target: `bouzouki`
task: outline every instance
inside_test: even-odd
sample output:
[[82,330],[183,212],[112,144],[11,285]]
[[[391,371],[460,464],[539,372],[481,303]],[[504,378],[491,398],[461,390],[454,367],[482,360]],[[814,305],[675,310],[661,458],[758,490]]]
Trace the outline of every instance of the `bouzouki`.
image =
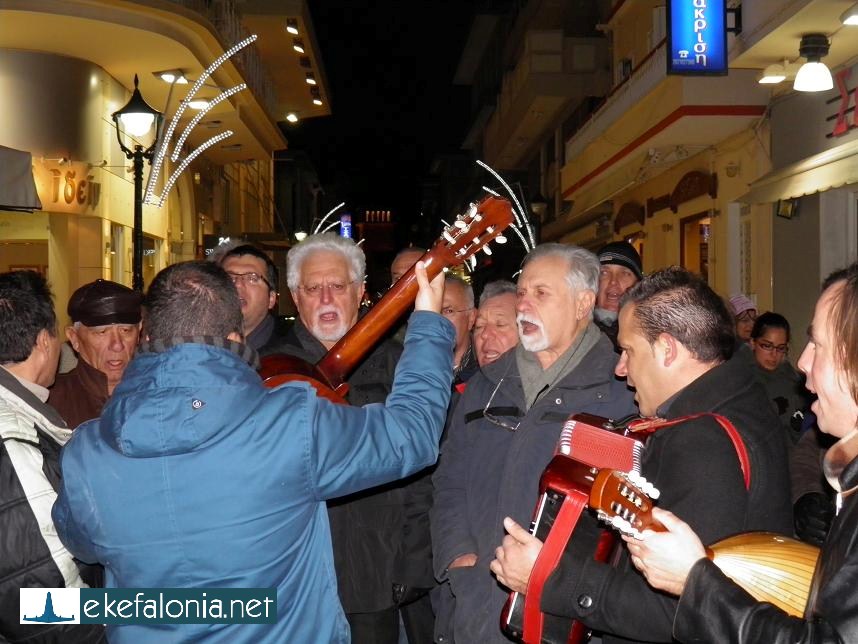
[[[398,280],[378,303],[364,316],[314,365],[293,356],[273,355],[262,358],[260,373],[266,386],[274,387],[287,382],[298,380],[307,382],[313,386],[319,395],[335,402],[346,404],[345,398],[348,388],[346,380],[362,360],[414,302],[418,289],[415,271],[414,266]],[[490,255],[489,241],[496,240],[499,244],[507,241],[501,233],[514,221],[510,201],[490,195],[471,207],[444,230],[431,249],[420,258],[424,263],[430,280],[436,276],[445,268],[460,264],[482,249]]]
[[[724,539],[705,549],[706,555],[729,577],[757,600],[771,603],[794,617],[804,617],[811,582],[819,555],[819,548],[785,536],[769,532],[748,532]],[[651,516],[652,504],[646,481],[642,487],[640,477],[614,471],[591,468],[590,473],[578,472],[578,481],[585,485],[590,485],[589,504],[601,519],[626,535],[637,536],[645,529],[664,531],[664,527]]]

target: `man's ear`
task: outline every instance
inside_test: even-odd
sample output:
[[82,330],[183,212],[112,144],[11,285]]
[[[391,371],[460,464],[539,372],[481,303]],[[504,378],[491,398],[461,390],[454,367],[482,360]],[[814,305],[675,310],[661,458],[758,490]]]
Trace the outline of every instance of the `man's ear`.
[[590,316],[595,306],[596,299],[596,295],[593,291],[586,289],[576,293],[576,308],[575,312],[577,320],[581,320]]
[[468,316],[468,330],[471,331],[474,327],[477,315],[477,311],[476,306],[469,311]]
[[669,367],[674,364],[679,356],[679,343],[674,337],[667,333],[661,333],[656,340],[657,349],[660,353],[659,357],[664,367]]
[[274,289],[270,289],[269,292],[268,311],[272,310],[276,306],[277,298],[277,293]]
[[79,346],[80,342],[79,340],[77,331],[73,325],[71,325],[66,327],[65,332],[66,337],[70,343],[73,349],[77,352],[79,351]]
[[362,302],[365,294],[365,282],[361,282],[358,289],[358,306]]

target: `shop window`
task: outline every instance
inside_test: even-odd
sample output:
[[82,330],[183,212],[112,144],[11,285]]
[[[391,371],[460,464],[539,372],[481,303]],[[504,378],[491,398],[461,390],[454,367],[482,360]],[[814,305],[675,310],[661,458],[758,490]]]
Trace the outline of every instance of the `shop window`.
[[685,268],[700,275],[705,281],[709,281],[709,247],[711,227],[711,217],[709,211],[707,211],[680,219],[680,264]]

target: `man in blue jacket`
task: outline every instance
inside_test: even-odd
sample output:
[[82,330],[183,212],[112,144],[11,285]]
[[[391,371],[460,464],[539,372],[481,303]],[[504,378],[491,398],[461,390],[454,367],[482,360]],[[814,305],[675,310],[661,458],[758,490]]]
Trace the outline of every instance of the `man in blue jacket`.
[[452,325],[439,315],[444,277],[429,283],[424,270],[418,269],[420,289],[392,391],[386,403],[357,407],[335,405],[317,397],[308,384],[290,383],[273,390],[264,388],[252,366],[256,354],[241,342],[242,319],[239,299],[227,273],[211,263],[189,262],[168,267],[155,278],[147,295],[143,344],[100,418],[82,425],[61,455],[66,477],[53,513],[62,540],[79,559],[104,563],[108,587],[277,588],[277,624],[129,626],[108,627],[111,642],[155,642],[204,639],[208,642],[349,642],[349,630],[338,598],[325,500],[406,476],[436,461],[452,376],[449,367],[454,335]]

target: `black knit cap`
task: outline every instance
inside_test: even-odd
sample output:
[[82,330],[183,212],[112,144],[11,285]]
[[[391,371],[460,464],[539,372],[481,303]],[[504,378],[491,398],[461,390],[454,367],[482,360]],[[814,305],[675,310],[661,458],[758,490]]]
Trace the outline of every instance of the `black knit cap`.
[[72,295],[68,305],[68,314],[73,322],[79,322],[86,326],[100,326],[112,324],[135,324],[141,322],[141,312],[142,294],[123,285],[107,280],[99,279],[78,288]]
[[598,257],[601,264],[613,264],[625,267],[632,271],[639,280],[643,277],[642,264],[640,256],[636,249],[630,244],[624,241],[610,242],[598,251]]

